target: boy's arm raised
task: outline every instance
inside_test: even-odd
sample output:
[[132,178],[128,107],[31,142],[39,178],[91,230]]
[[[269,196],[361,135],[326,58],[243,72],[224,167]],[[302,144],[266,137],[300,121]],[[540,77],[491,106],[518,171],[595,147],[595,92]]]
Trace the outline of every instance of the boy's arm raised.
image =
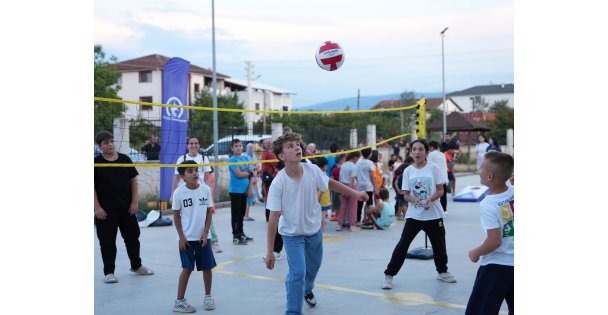
[[329,189],[333,191],[338,192],[341,194],[348,195],[352,197],[354,197],[358,200],[363,201],[367,201],[369,197],[366,192],[362,191],[358,191],[354,190],[347,186],[335,180],[330,178],[329,181]]

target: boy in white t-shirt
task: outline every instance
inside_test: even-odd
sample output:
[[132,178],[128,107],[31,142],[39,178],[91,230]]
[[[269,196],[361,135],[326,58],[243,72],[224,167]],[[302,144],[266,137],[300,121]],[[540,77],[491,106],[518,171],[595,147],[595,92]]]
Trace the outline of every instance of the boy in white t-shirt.
[[209,229],[211,222],[211,213],[213,206],[213,200],[210,188],[205,184],[199,181],[199,170],[195,161],[189,160],[180,163],[178,170],[179,174],[186,184],[178,187],[174,192],[172,198],[172,208],[174,212],[174,220],[179,242],[179,250],[182,268],[178,283],[177,298],[174,305],[174,311],[190,313],[195,312],[195,308],[189,305],[185,297],[185,293],[189,278],[196,263],[197,271],[203,271],[203,277],[205,294],[204,301],[204,308],[209,311],[215,308],[214,301],[211,297],[212,269],[217,265],[208,240]]
[[277,174],[270,186],[266,206],[270,211],[268,224],[266,266],[270,270],[274,269],[275,258],[273,251],[275,233],[278,224],[278,231],[282,236],[289,265],[289,271],[286,277],[286,289],[287,307],[286,314],[301,314],[303,304],[302,299],[311,307],[316,306],[316,300],[312,291],[317,273],[321,264],[323,251],[321,225],[321,207],[318,200],[317,191],[324,191],[328,189],[362,200],[368,200],[366,192],[358,192],[330,178],[314,164],[300,163],[302,158],[301,137],[298,133],[287,132],[273,142],[273,151],[279,160],[283,161],[286,167]]
[[508,186],[506,182],[513,176],[514,160],[509,154],[493,151],[485,154],[479,173],[481,184],[488,186],[491,193],[480,202],[480,209],[481,225],[488,235],[481,245],[469,251],[468,256],[473,263],[480,261],[480,266],[477,273],[473,289],[466,308],[466,315],[498,314],[503,301],[506,300],[511,315],[514,311],[514,186]]

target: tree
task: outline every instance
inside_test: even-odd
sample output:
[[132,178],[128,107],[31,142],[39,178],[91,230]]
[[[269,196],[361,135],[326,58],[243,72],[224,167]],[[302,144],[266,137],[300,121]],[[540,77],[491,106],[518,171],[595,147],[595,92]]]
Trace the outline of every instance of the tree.
[[485,98],[478,96],[471,98],[472,102],[472,112],[486,112],[488,111],[489,103]]
[[[118,92],[121,88],[117,83],[121,75],[115,68],[117,58],[113,56],[106,60],[106,56],[101,45],[94,45],[94,96],[99,97],[118,99]],[[98,101],[94,101],[94,134],[104,130],[112,132],[114,118],[122,117],[126,107],[120,103],[111,103]]]
[[[188,132],[188,136],[197,136],[201,144],[213,144],[213,111],[203,110],[190,110],[191,117]],[[246,130],[246,125],[242,112],[226,112],[220,111],[218,114],[219,138],[235,133],[235,134],[242,133]],[[238,100],[236,93],[228,96],[220,95],[217,96],[217,108],[243,109],[243,103]],[[204,107],[213,107],[213,98],[208,89],[203,89],[196,97],[192,105]]]
[[[414,123],[415,119],[415,111],[399,111],[400,119],[400,133],[404,133],[407,131],[411,131],[413,128],[412,124]],[[414,91],[405,90],[400,96],[401,98],[401,107],[413,105],[417,102]]]
[[494,102],[489,111],[496,114],[496,120],[487,122],[487,126],[491,129],[491,134],[496,136],[500,144],[506,144],[506,135],[507,129],[514,129],[514,112],[513,108],[509,107],[507,100],[500,100]]

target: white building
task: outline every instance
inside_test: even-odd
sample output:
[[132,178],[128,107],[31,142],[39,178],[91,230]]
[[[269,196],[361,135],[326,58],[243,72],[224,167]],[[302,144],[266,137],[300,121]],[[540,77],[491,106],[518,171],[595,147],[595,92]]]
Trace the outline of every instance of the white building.
[[474,105],[480,103],[483,98],[490,106],[496,101],[507,100],[507,105],[512,108],[514,108],[514,84],[499,84],[497,85],[490,85],[476,86],[460,91],[453,92],[446,95],[446,97],[449,97],[462,108],[464,112],[470,112],[474,111]]
[[[158,103],[162,103],[162,72],[165,64],[170,58],[162,55],[154,54],[116,63],[116,70],[121,73],[118,83],[121,87],[118,96],[124,100]],[[245,109],[261,109],[290,111],[292,106],[291,92],[253,81],[252,84],[251,103],[248,103],[247,82],[233,79],[224,74],[217,73],[217,95],[227,95],[231,93],[236,93],[237,97],[243,104]],[[197,94],[204,89],[212,90],[212,70],[190,64],[188,98],[191,104],[195,99]],[[126,118],[130,119],[140,117],[159,124],[161,119],[161,107],[135,104],[127,104]],[[263,114],[245,113],[245,120],[251,125],[263,117]]]

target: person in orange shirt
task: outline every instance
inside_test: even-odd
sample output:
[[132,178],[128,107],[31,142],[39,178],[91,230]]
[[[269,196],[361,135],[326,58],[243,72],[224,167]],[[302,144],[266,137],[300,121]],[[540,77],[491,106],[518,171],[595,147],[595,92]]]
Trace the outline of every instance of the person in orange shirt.
[[453,196],[455,193],[455,177],[453,172],[455,164],[455,158],[454,160],[455,150],[459,149],[458,148],[457,145],[453,143],[449,143],[448,146],[448,150],[444,153],[446,158],[448,178],[449,183],[448,186],[448,192],[451,192]]

